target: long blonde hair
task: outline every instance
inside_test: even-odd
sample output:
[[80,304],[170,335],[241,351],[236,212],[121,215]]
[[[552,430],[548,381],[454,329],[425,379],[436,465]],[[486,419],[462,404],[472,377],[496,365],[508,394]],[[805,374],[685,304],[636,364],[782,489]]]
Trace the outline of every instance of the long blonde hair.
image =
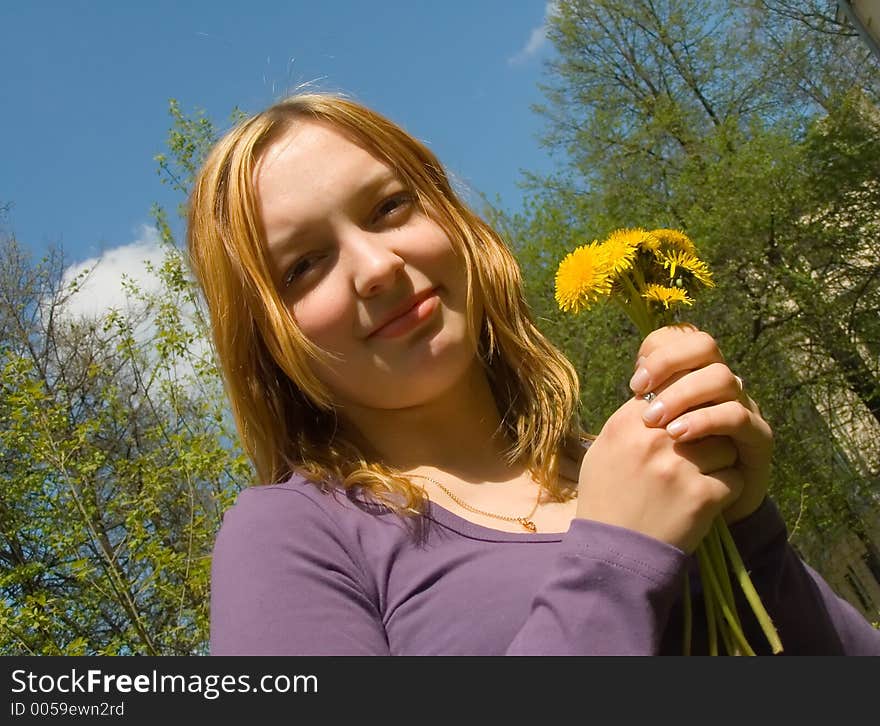
[[190,198],[187,239],[192,267],[205,297],[212,324],[213,338],[242,445],[255,466],[259,483],[274,483],[289,477],[295,470],[318,484],[340,483],[347,491],[357,487],[399,513],[424,511],[424,489],[360,449],[337,418],[330,393],[310,369],[309,362],[326,360],[327,354],[305,338],[278,293],[271,274],[254,191],[254,169],[264,149],[299,119],[328,123],[391,167],[444,229],[467,266],[468,310],[473,312],[475,289],[480,291],[485,311],[481,322],[469,315],[469,329],[502,418],[502,425],[514,443],[506,452],[509,464],[525,460],[534,478],[558,501],[569,495],[556,484],[560,451],[575,456],[585,436],[578,421],[579,382],[573,366],[534,325],[525,298],[519,264],[501,238],[457,197],[441,164],[425,146],[389,120],[354,101],[335,95],[310,93],[292,96],[241,122],[216,143],[199,172]]

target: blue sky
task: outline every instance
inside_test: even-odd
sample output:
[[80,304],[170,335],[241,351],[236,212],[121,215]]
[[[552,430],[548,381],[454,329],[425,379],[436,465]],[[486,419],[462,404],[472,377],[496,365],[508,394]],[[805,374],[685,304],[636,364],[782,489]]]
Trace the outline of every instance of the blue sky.
[[180,198],[159,180],[153,156],[163,151],[169,125],[168,100],[175,97],[186,112],[200,107],[223,126],[236,105],[249,112],[258,110],[307,81],[319,89],[345,92],[384,113],[429,144],[461,184],[515,209],[521,202],[521,170],[548,171],[553,163],[537,139],[545,123],[529,107],[543,99],[536,85],[543,78],[542,63],[551,53],[542,31],[547,5],[546,0],[388,0],[378,3],[349,0],[288,0],[284,2],[83,1],[53,2],[4,0],[0,5],[0,79],[1,114],[0,201],[14,204],[3,226],[38,254],[51,244],[62,243],[70,262],[81,262],[138,242],[150,246],[150,204],[160,202],[173,217]]

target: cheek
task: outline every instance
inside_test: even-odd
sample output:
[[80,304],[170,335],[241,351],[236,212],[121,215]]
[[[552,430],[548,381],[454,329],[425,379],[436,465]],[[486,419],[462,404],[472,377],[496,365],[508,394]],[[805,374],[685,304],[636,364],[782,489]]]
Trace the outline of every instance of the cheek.
[[344,300],[339,295],[324,295],[309,296],[295,304],[292,309],[293,315],[302,332],[310,341],[323,348],[330,350],[338,350],[343,343],[344,336],[351,337],[350,313]]
[[466,281],[467,275],[464,261],[444,231],[438,224],[428,223],[420,237],[423,243],[420,252],[419,262],[424,270],[428,271],[449,289],[460,294],[466,287]]

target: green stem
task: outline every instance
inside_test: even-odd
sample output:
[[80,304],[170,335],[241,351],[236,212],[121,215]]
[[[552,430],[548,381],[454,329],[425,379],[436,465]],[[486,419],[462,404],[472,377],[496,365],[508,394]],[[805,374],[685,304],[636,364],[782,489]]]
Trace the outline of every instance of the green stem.
[[703,584],[703,596],[706,613],[706,617],[708,629],[708,636],[709,656],[718,656],[717,641],[717,617],[714,605],[714,599],[707,585],[709,574],[707,570],[709,564],[701,543],[697,548],[696,552],[698,559],[701,583]]
[[[714,563],[714,568],[726,600],[730,605],[735,616],[736,616],[736,608],[735,599],[727,565],[722,547],[718,530],[717,522],[713,522],[706,539],[709,550]],[[737,616],[737,623],[741,628],[741,623]]]
[[646,282],[643,273],[642,266],[639,264],[634,264],[631,269],[632,273],[635,278],[636,286],[640,289],[644,289],[646,286]]
[[750,647],[729,606],[724,600],[722,591],[714,572],[705,547],[701,544],[697,549],[698,557],[705,562],[704,575],[704,588],[709,589],[713,592],[716,605],[720,605],[720,610],[730,627],[730,634],[746,655],[756,655]]
[[722,638],[727,653],[731,655],[740,655],[742,654],[734,641],[731,631],[726,621],[723,618],[718,624],[718,628]]
[[620,278],[630,297],[629,303],[622,303],[631,320],[635,324],[643,338],[658,327],[655,320],[653,320],[649,310],[637,288],[627,274],[621,274]]
[[[727,565],[717,529],[717,525],[713,523],[704,541],[707,546],[709,555],[712,561],[714,573],[720,585],[723,599],[726,601],[740,631],[742,631],[742,625],[737,612],[735,599]],[[742,655],[732,640],[725,622],[720,628],[725,641],[727,652],[733,655]]]
[[625,301],[619,296],[615,295],[611,297],[617,305],[621,308],[628,318],[635,326],[643,339],[646,335],[656,328],[646,324],[641,315],[640,311],[636,310],[631,303]]
[[730,561],[732,570],[740,585],[769,643],[774,654],[782,652],[783,648],[781,641],[769,615],[763,605],[740,556],[735,543],[723,518],[719,516],[717,523],[720,539]]

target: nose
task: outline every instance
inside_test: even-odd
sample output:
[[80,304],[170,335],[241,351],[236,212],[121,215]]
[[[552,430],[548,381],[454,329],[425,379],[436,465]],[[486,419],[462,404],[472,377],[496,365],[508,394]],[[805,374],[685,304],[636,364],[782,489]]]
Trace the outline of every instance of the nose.
[[389,234],[371,234],[360,229],[359,233],[350,236],[348,246],[353,274],[353,280],[356,292],[362,297],[370,297],[395,284],[395,279],[399,271],[405,267],[405,261],[390,243]]

